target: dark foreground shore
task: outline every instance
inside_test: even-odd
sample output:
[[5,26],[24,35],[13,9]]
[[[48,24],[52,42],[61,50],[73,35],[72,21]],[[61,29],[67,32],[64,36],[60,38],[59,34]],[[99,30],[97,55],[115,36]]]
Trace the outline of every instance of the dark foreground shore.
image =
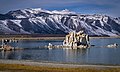
[[48,63],[50,62],[45,63],[41,62],[28,61],[27,59],[27,61],[21,60],[0,60],[0,71],[3,72],[120,72],[120,66],[114,66],[100,65],[83,65],[69,64],[54,63]]

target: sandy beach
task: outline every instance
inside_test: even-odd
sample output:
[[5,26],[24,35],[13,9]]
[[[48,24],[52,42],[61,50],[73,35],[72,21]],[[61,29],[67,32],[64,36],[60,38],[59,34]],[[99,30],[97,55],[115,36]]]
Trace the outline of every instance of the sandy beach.
[[51,67],[56,67],[60,68],[58,67],[63,68],[63,67],[66,68],[76,68],[83,67],[96,68],[120,68],[120,66],[110,65],[93,65],[79,64],[74,64],[70,63],[72,64],[69,64],[65,63],[67,64],[53,62],[38,62],[30,60],[2,60],[1,58],[0,63],[9,64],[21,64],[34,66],[38,66]]

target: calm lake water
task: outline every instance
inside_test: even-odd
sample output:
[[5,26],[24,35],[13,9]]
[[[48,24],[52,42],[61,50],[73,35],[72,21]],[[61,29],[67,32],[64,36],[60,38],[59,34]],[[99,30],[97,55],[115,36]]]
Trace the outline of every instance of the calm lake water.
[[75,63],[86,64],[119,64],[120,66],[120,47],[116,48],[111,48],[99,47],[102,46],[107,46],[105,45],[116,43],[120,45],[120,38],[112,38],[100,39],[96,38],[98,39],[90,39],[90,41],[91,45],[95,45],[96,46],[88,49],[80,49],[76,50],[72,49],[51,49],[51,50],[44,48],[39,48],[39,46],[49,45],[48,44],[48,43],[52,43],[54,45],[60,45],[62,44],[62,40],[52,40],[46,41],[48,40],[44,41],[36,40],[32,41],[28,40],[29,41],[22,40],[24,41],[20,41],[17,43],[11,43],[12,46],[22,48],[30,48],[32,49],[20,50],[13,51],[9,51],[3,52],[5,51],[0,51],[0,59],[8,59],[23,60],[27,60],[42,61],[59,62]]

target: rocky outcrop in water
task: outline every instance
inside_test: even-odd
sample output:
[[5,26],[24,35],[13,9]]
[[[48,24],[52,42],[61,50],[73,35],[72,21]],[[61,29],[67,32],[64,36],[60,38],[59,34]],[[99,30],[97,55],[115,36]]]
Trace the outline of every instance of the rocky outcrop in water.
[[77,32],[70,32],[68,35],[67,34],[63,43],[63,46],[78,47],[85,47],[85,48],[89,46],[89,36],[86,34],[84,34],[84,31],[78,31],[80,32],[75,33]]

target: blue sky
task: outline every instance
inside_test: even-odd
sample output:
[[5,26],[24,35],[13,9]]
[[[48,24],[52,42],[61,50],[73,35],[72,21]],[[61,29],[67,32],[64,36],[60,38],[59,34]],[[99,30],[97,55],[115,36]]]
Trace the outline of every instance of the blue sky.
[[120,17],[120,0],[0,0],[0,13],[6,13],[11,10],[21,9],[28,8],[42,8],[48,10],[60,10],[67,9],[71,11],[74,11],[78,13],[85,14],[105,14],[116,17]]

